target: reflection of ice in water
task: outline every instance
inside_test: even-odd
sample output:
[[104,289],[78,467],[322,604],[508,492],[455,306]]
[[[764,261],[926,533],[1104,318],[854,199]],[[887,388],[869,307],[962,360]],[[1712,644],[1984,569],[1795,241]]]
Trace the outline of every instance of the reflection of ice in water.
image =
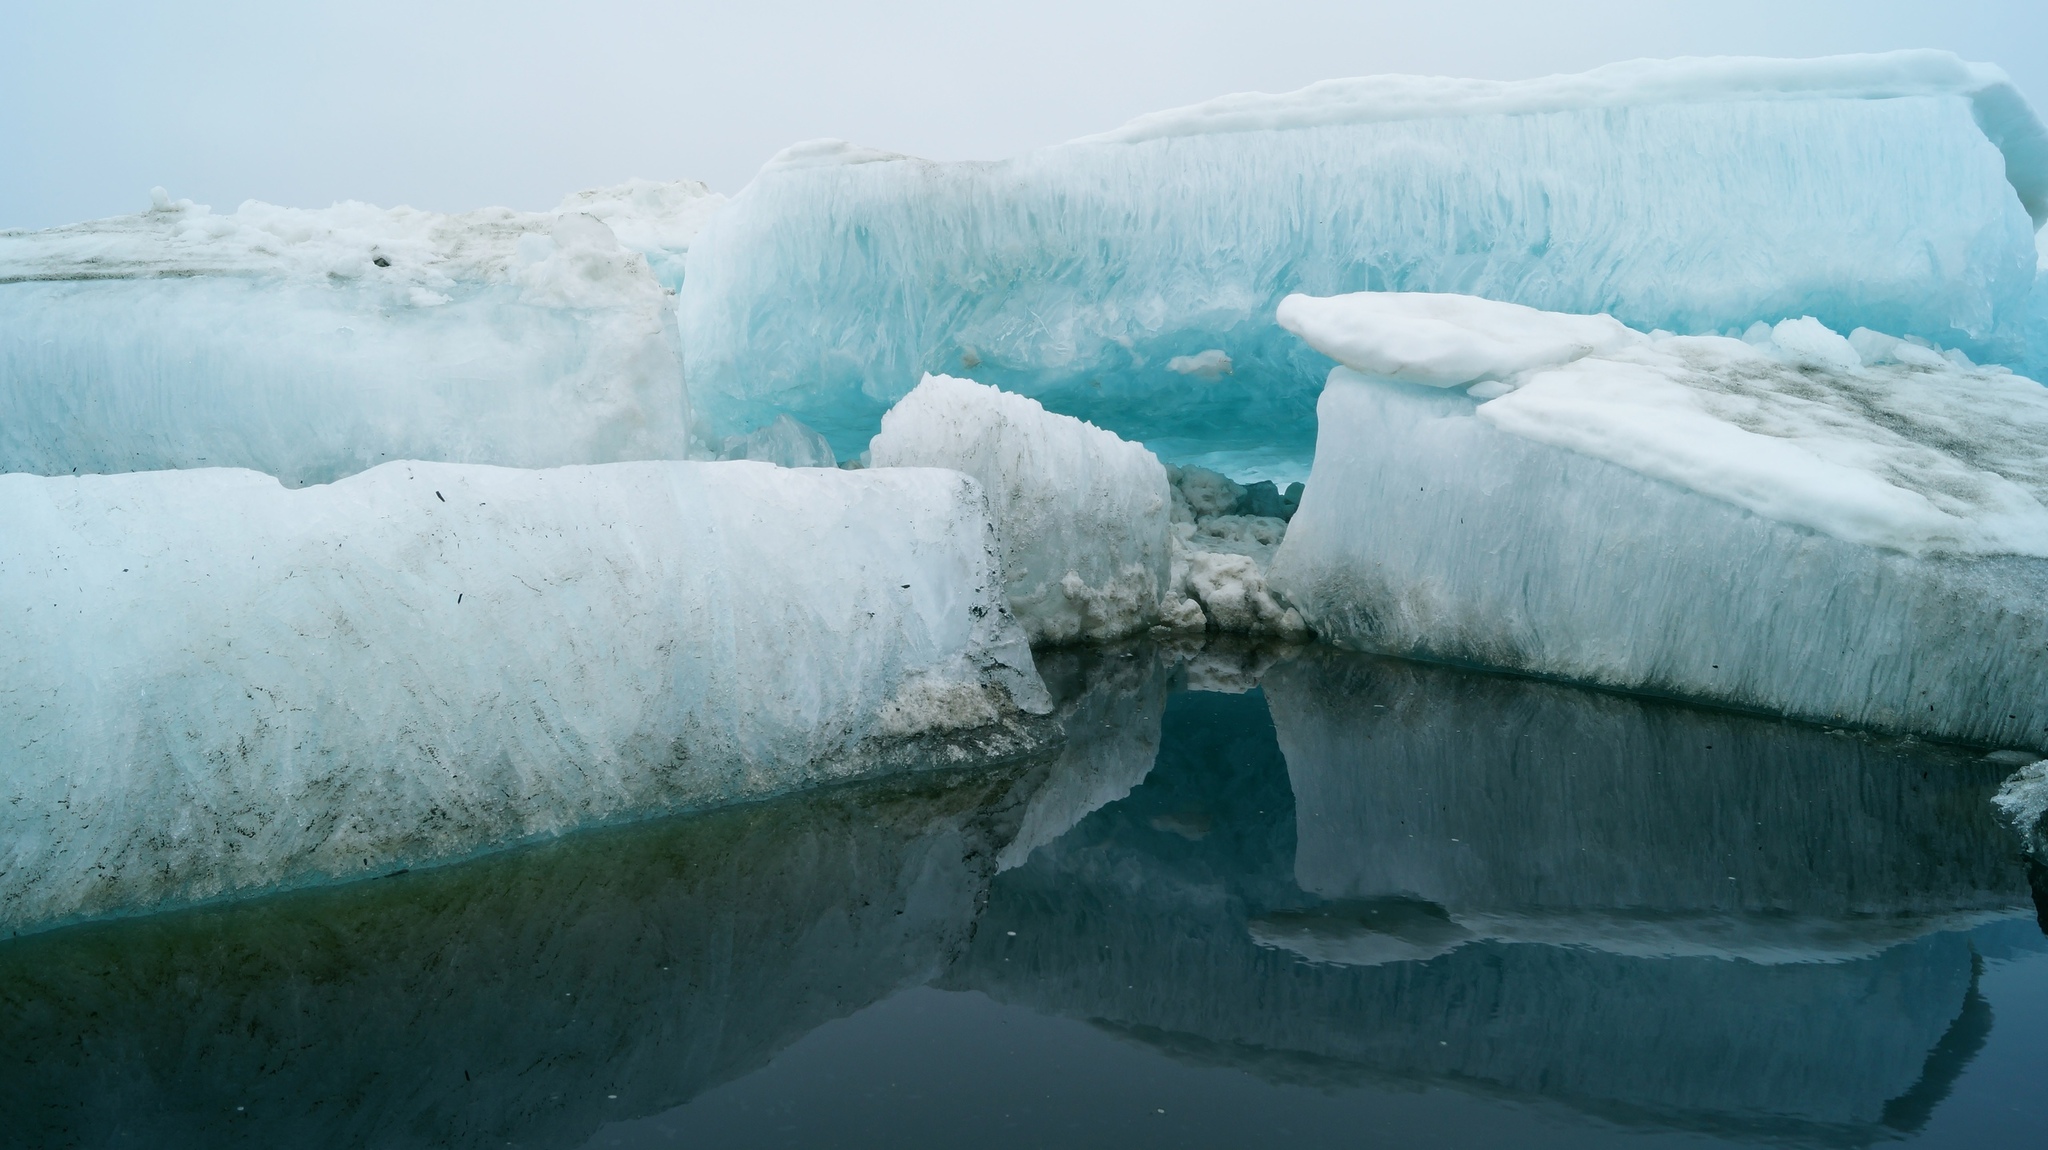
[[1295,876],[1302,890],[1330,900],[1412,896],[1439,904],[1475,937],[1593,947],[1627,955],[1724,955],[1759,962],[1826,961],[1865,956],[1922,935],[2008,916],[2029,899],[2005,858],[1978,846],[1993,825],[1932,775],[1996,777],[2003,769],[1950,752],[1502,677],[1479,676],[1388,660],[1315,658],[1297,661],[1268,676],[1267,688],[1297,805]]
[[1741,716],[1420,665],[1309,652],[1265,672],[1263,695],[1184,694],[1169,700],[1158,763],[1142,784],[996,880],[974,944],[944,983],[1043,1011],[1086,1019],[1185,1059],[1229,1064],[1277,1079],[1450,1081],[1654,1126],[1714,1130],[1734,1124],[1783,1137],[1865,1141],[1920,1122],[1982,1040],[1979,941],[2010,935],[2028,888],[1986,800],[2006,767],[1928,745],[1871,740]]
[[32,1057],[0,1094],[0,1130],[91,1143],[96,1130],[148,1128],[159,1145],[218,1145],[246,1126],[260,1144],[356,1145],[412,1132],[439,1143],[572,1142],[619,1119],[665,1111],[756,1068],[821,1024],[926,982],[1089,1022],[1183,1063],[1231,1066],[1272,1082],[1446,1084],[1661,1129],[1728,1131],[1854,1144],[1916,1127],[1986,1040],[1991,1010],[1978,988],[1983,961],[2041,942],[2024,918],[1953,932],[2025,902],[2026,884],[1987,798],[2011,766],[1927,746],[1866,741],[1758,720],[1381,660],[1228,648],[1159,657],[1143,647],[1049,655],[1042,665],[1071,741],[1056,756],[997,768],[910,777],[586,838],[401,879],[0,942],[0,1048]]
[[1365,966],[1430,959],[1464,945],[1475,937],[1471,930],[1453,920],[1441,907],[1421,900],[1392,897],[1383,899],[1329,903],[1309,909],[1276,911],[1249,920],[1248,929],[1251,939],[1260,945],[1288,950],[1312,962]]
[[1037,778],[1036,765],[906,777],[581,837],[456,867],[199,911],[114,922],[0,943],[0,1048],[16,1054],[0,1097],[0,1144],[99,1145],[145,1129],[151,1146],[574,1145],[604,1122],[662,1111],[755,1068],[813,1028],[927,980],[966,944],[994,862]]

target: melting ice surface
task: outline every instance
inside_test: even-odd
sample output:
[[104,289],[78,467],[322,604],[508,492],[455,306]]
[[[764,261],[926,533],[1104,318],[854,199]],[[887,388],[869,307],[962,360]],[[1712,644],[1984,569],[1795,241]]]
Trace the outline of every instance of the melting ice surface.
[[1946,748],[1313,648],[1161,651],[1140,647],[1052,651],[1039,662],[1069,739],[1049,754],[986,768],[911,774],[569,839],[452,868],[0,941],[0,1144],[211,1146],[1132,1145],[1356,1145],[1360,1134],[1442,1145],[1639,1145],[1682,1134],[1711,1145],[2024,1144],[2040,1126],[2048,956],[2040,922],[2048,872],[2030,872],[1990,800],[2013,763]]

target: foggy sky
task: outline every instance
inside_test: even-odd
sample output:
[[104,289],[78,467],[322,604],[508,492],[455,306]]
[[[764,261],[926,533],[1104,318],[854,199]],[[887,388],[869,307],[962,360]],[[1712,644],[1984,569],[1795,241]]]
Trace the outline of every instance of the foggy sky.
[[1736,54],[1793,56],[1934,46],[2004,66],[2039,108],[2048,108],[2048,3],[1986,0],[1840,2],[1444,0],[1440,2],[1089,2],[661,3],[633,0],[563,3],[306,2],[65,3],[0,1],[0,227],[36,227],[144,209],[153,184],[227,212],[246,198],[307,207],[348,199],[449,210],[491,205],[550,208],[567,192],[635,177],[704,179],[720,191],[737,191],[769,156],[793,141],[828,136],[939,159],[994,158],[1112,127],[1135,115],[1240,90],[1286,91],[1326,77],[1398,72],[1508,79],[1572,71],[1641,56]]

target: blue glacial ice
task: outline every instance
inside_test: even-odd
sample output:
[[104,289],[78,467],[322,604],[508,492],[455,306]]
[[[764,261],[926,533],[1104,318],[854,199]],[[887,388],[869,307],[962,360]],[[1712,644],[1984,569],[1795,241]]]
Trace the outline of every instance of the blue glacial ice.
[[1977,368],[1963,354],[1859,329],[1844,338],[1808,316],[1753,327],[1744,337],[1644,335],[1603,316],[1557,315],[1472,297],[1366,293],[1283,301],[1279,321],[1339,361],[1322,396],[1315,470],[1269,578],[1319,635],[1345,645],[1706,700],[1830,723],[1930,734],[1992,745],[2048,747],[2048,472],[2039,448],[2048,432],[2048,390],[2000,368]]
[[2048,134],[2000,70],[1928,51],[1799,61],[1741,59],[1640,61],[1577,75],[1508,83],[1392,77],[1327,82],[1286,96],[1242,95],[1142,118],[1118,130],[998,162],[936,163],[823,140],[785,150],[693,242],[679,310],[693,397],[713,435],[742,433],[786,411],[827,434],[842,455],[858,452],[886,408],[929,371],[973,376],[1145,443],[1170,462],[1199,462],[1245,478],[1299,478],[1313,449],[1315,399],[1328,364],[1271,322],[1283,296],[1376,290],[1468,293],[1560,312],[1607,313],[1638,329],[1703,334],[1806,314],[1841,332],[1864,326],[1963,349],[1977,359],[2024,363],[2036,256],[2034,230],[2048,214]]
[[531,467],[684,456],[689,449],[689,419],[669,282],[680,283],[682,253],[705,218],[724,201],[697,183],[635,183],[572,195],[553,213],[487,209],[454,215],[348,203],[314,211],[249,202],[227,215],[160,195],[149,212],[38,232],[0,234],[0,470],[62,475],[203,466],[246,466],[297,484],[328,481],[392,459],[415,458]]
[[250,470],[206,469],[73,477],[0,477],[0,931],[439,861],[578,827],[715,804],[929,762],[980,761],[1031,746],[1050,704],[1020,629],[1007,612],[983,495],[969,478],[938,469],[786,470],[757,463],[645,463],[530,470],[433,463],[391,463],[328,485],[293,490]]

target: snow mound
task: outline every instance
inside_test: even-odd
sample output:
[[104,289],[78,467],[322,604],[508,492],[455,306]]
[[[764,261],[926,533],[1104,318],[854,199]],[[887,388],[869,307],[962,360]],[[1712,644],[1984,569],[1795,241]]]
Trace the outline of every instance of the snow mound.
[[1165,469],[1148,450],[1079,420],[1049,412],[1034,400],[954,377],[929,375],[889,412],[869,449],[874,467],[950,467],[974,477],[987,493],[1001,548],[1010,606],[1035,644],[1110,639],[1145,629],[1158,621],[1170,560],[1168,543],[1169,493]]
[[648,260],[675,260],[718,201],[699,185],[642,183],[570,196],[571,209],[541,214],[491,208],[454,215],[355,203],[304,211],[250,201],[227,215],[161,195],[149,212],[43,231],[0,233],[0,470],[59,474],[243,465],[296,484],[325,482],[398,457],[535,466],[684,456],[691,432],[671,300]]
[[786,470],[754,463],[640,463],[538,470],[395,462],[327,486],[292,491],[253,471],[210,469],[79,477],[0,476],[0,844],[0,930],[396,869],[596,824],[766,795],[828,780],[1014,753],[1043,737],[1020,716],[1051,709],[1021,631],[1006,610],[983,496],[955,472]]
[[1493,381],[1474,391],[1479,419],[1515,436],[1599,458],[1774,519],[1854,542],[1906,552],[2048,556],[2048,460],[2038,446],[2048,439],[2048,390],[2000,368],[1977,368],[1963,356],[1860,328],[1846,339],[1809,316],[1755,327],[1743,338],[1636,333],[1605,316],[1558,315],[1470,297],[1361,293],[1327,299],[1289,298],[1279,309],[1282,323],[1346,367],[1374,377],[1444,386]]

